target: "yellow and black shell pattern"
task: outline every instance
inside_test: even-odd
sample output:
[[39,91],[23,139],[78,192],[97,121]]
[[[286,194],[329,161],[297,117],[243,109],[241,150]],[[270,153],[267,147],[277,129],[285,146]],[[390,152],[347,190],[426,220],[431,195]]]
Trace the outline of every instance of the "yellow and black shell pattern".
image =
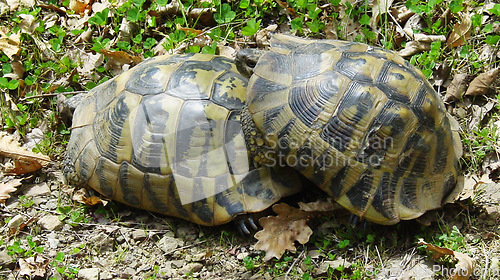
[[282,197],[299,191],[300,185],[297,180],[293,180],[294,173],[277,171],[273,168],[265,167],[257,168],[249,158],[240,121],[240,112],[246,98],[247,79],[238,73],[232,60],[219,56],[200,54],[186,54],[170,56],[159,56],[146,61],[95,88],[83,99],[74,112],[71,137],[67,149],[64,172],[70,183],[82,185],[86,184],[109,198],[131,206],[180,218],[203,225],[211,226],[226,223],[238,215],[263,210]]
[[370,221],[381,224],[393,224],[403,219],[414,219],[428,210],[441,207],[443,200],[455,187],[459,170],[459,160],[461,149],[458,133],[451,129],[452,118],[447,113],[443,103],[421,72],[395,53],[360,43],[331,40],[308,40],[285,35],[275,35],[271,42],[271,50],[259,58],[249,82],[247,100],[249,110],[257,127],[265,136],[269,145],[279,152],[275,161],[294,167],[334,198],[339,203],[353,213]]

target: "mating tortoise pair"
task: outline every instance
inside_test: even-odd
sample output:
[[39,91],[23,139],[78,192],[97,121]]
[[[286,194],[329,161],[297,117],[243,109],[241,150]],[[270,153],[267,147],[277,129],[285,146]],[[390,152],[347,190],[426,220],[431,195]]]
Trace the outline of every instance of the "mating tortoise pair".
[[244,50],[238,54],[237,63],[219,56],[196,54],[162,56],[150,59],[90,91],[77,107],[73,119],[73,128],[68,147],[64,171],[70,182],[77,184],[87,184],[105,196],[132,206],[181,218],[203,225],[223,224],[242,214],[262,211],[282,197],[299,192],[301,188],[295,169],[312,181],[355,215],[380,224],[394,224],[401,220],[416,218],[428,210],[438,208],[456,186],[461,150],[458,134],[452,130],[452,120],[439,97],[419,70],[394,53],[359,43],[325,40],[307,40],[284,35],[274,35],[270,50],[256,57],[257,51]]

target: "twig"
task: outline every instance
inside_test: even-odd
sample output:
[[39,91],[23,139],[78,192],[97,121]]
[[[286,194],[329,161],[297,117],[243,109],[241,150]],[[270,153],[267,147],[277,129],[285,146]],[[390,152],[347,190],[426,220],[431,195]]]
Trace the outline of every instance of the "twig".
[[305,249],[304,251],[302,251],[300,255],[296,258],[290,267],[287,271],[285,275],[285,280],[288,280],[289,279],[288,276],[291,271],[295,265],[298,261],[298,260],[302,258],[305,253]]
[[384,271],[385,267],[384,268],[384,264],[381,257],[380,253],[378,249],[378,246],[375,246],[375,247],[377,254],[378,257],[381,265],[382,267],[382,271]]
[[401,30],[404,36],[405,35],[409,40],[413,40],[413,38],[412,38],[405,32],[404,31],[403,27],[401,26],[397,20],[392,14],[393,13],[388,12],[387,14],[389,14],[389,15],[393,21]]
[[64,92],[48,94],[37,95],[29,96],[24,97],[19,100],[21,101],[25,101],[29,99],[41,98],[54,97],[60,94],[75,94],[84,93],[88,91],[74,91],[72,92]]

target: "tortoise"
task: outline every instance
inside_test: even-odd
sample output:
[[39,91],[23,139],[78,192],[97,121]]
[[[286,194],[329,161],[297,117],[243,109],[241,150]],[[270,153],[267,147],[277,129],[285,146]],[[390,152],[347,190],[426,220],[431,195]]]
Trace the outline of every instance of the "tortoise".
[[182,54],[184,55],[160,56],[145,61],[114,78],[96,87],[80,98],[73,116],[71,136],[68,145],[63,170],[70,183],[77,185],[88,185],[105,196],[131,206],[184,219],[201,225],[212,226],[223,224],[242,214],[261,211],[283,197],[300,191],[300,182],[294,170],[257,165],[249,156],[242,128],[240,113],[245,102],[248,79],[239,74],[233,61],[224,57],[205,54]]
[[247,110],[255,124],[255,130],[262,134],[268,147],[277,152],[260,154],[254,160],[293,166],[356,216],[375,223],[388,225],[418,217],[427,211],[441,207],[444,200],[455,188],[459,174],[459,160],[462,150],[458,133],[455,129],[456,122],[447,112],[441,99],[420,71],[394,52],[360,43],[331,40],[310,40],[277,33],[271,40],[269,51],[264,52],[245,49],[238,52],[236,60],[241,73],[251,75],[247,90]]

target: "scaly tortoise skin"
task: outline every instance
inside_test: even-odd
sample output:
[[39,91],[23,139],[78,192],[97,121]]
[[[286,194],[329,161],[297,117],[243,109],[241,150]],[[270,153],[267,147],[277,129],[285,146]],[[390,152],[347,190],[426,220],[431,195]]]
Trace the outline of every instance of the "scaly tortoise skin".
[[[451,129],[452,117],[447,114],[443,103],[421,72],[398,55],[389,51],[359,43],[330,40],[310,40],[278,34],[271,41],[271,48],[258,59],[248,85],[247,101],[249,113],[270,147],[278,153],[266,159],[274,164],[287,164],[293,166],[355,215],[380,224],[394,224],[401,220],[415,219],[428,210],[441,207],[443,200],[455,187],[459,173],[459,158],[461,154],[461,146],[458,133]],[[252,52],[244,50],[238,54],[237,63],[246,63],[245,59],[252,56]]]
[[203,225],[211,226],[226,223],[237,215],[264,210],[280,198],[300,191],[300,183],[293,170],[280,171],[275,168],[255,167],[248,155],[240,119],[240,111],[246,99],[247,78],[240,75],[231,60],[218,56],[199,54],[185,54],[185,55],[161,56],[150,59],[93,89],[83,99],[74,112],[72,133],[67,150],[64,172],[71,183],[81,185],[86,184],[111,199],[139,208],[181,218]]

